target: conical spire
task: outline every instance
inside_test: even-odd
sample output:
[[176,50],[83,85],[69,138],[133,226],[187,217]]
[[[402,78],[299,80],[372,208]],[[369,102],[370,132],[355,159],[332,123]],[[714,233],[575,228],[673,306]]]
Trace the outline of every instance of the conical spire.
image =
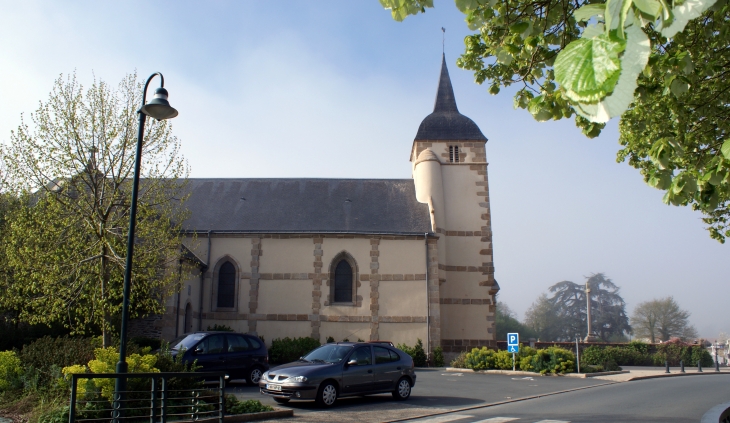
[[445,55],[442,55],[442,62],[439,83],[433,112],[422,121],[414,140],[451,140],[488,141],[482,133],[478,126],[469,118],[459,113],[456,103],[453,88],[450,79],[445,59]]
[[442,54],[442,61],[439,84],[433,112],[458,112],[453,89],[446,64],[445,59],[445,54]]

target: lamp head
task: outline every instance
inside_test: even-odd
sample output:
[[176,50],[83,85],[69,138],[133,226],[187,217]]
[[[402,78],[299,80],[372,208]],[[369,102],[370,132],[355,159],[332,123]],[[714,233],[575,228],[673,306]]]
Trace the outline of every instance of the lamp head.
[[163,120],[173,118],[178,115],[178,111],[169,105],[168,99],[168,91],[164,88],[161,87],[156,89],[153,99],[143,106],[139,111],[158,120]]

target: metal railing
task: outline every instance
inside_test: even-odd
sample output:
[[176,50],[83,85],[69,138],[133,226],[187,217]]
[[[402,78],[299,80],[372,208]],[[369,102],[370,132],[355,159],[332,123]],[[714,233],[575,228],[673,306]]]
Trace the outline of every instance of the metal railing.
[[[69,412],[69,423],[157,423],[214,420],[223,423],[225,412],[225,372],[168,372],[166,373],[135,373],[71,374],[71,394]],[[104,398],[102,394],[103,389],[96,388],[91,392],[86,392],[79,398],[79,380],[102,379],[116,379],[124,377],[128,380],[135,379],[149,380],[148,389],[139,389],[113,393],[113,399]],[[204,379],[216,379],[218,387],[206,387],[203,383]],[[182,379],[197,379],[197,383],[181,384]],[[130,385],[139,387],[142,383]]]

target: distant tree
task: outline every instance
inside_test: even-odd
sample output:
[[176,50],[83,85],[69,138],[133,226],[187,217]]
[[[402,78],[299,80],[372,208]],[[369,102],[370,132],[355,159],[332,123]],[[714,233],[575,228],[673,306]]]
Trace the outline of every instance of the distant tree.
[[515,312],[510,309],[508,305],[501,301],[496,300],[495,315],[495,323],[497,340],[507,340],[507,333],[519,333],[522,341],[536,336],[533,330],[532,330],[519,321]]
[[680,338],[683,340],[690,340],[697,337],[696,329],[689,323],[689,319],[690,313],[681,309],[676,301],[671,296],[665,298],[652,300],[643,302],[637,305],[631,317],[631,322],[634,336],[638,338],[644,338],[648,339],[653,343],[658,340],[667,341],[674,337]]
[[[527,311],[525,324],[537,333],[540,339],[552,341],[565,341],[574,339],[576,335],[584,336],[587,331],[587,308],[585,288],[585,284],[578,284],[568,281],[563,281],[550,286],[549,291],[553,294],[550,298],[545,294],[541,295]],[[591,312],[592,328],[602,340],[615,339],[621,339],[625,332],[630,332],[629,321],[625,311],[625,303],[619,292],[619,288],[601,272],[587,277],[586,281],[591,290]]]
[[[620,288],[602,273],[597,273],[587,277],[586,282],[590,290],[592,330],[596,332],[601,339],[606,340],[612,337],[630,331],[629,320],[625,310],[625,302],[619,293]],[[587,334],[587,308],[585,288],[586,284],[578,284],[568,281],[563,281],[550,286],[549,291],[554,294],[551,300],[562,317],[564,325],[563,338],[571,339],[577,334]]]
[[[135,75],[128,75],[115,90],[102,81],[95,81],[87,90],[77,82],[75,76],[57,79],[47,102],[41,102],[29,125],[23,119],[7,145],[0,145],[0,159],[6,172],[4,188],[22,198],[29,198],[31,202],[9,214],[0,249],[13,277],[5,278],[0,308],[18,310],[17,320],[32,324],[61,322],[75,333],[103,332],[105,346],[109,345],[121,313],[122,287],[137,132],[137,115],[142,87]],[[176,288],[180,243],[180,226],[186,215],[181,206],[183,184],[188,172],[187,164],[179,153],[179,143],[167,121],[157,122],[149,118],[142,152],[142,183],[139,195],[130,317],[164,312],[163,300]]]
[[537,338],[542,341],[556,341],[564,339],[564,319],[553,302],[543,292],[528,309],[525,315],[525,326],[534,332]]

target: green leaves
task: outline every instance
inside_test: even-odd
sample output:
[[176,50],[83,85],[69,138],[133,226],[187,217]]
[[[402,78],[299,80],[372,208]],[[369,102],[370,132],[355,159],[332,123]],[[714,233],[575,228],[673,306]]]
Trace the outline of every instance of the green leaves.
[[625,43],[611,40],[607,35],[603,34],[592,38],[582,38],[573,42],[560,52],[555,62],[555,73],[556,79],[564,89],[567,97],[574,102],[595,103],[610,93],[618,80],[620,73],[620,62],[619,55],[625,48]]
[[[120,312],[125,250],[129,217],[131,179],[136,141],[136,110],[129,105],[139,104],[142,87],[134,75],[128,75],[115,90],[101,80],[84,89],[73,78],[58,78],[49,97],[31,117],[32,125],[21,125],[7,144],[0,146],[0,160],[7,165],[17,194],[33,192],[33,202],[13,211],[2,233],[0,256],[14,275],[11,281],[6,279],[0,299],[0,308],[17,311],[21,321],[32,323],[62,323],[76,333],[100,329],[109,335]],[[159,300],[172,294],[178,280],[175,272],[170,272],[170,261],[179,258],[181,241],[180,229],[188,214],[182,205],[187,197],[183,189],[188,167],[179,153],[179,141],[172,133],[169,124],[149,119],[147,126],[142,174],[144,181],[138,200],[138,204],[131,316],[164,312],[164,302]]]
[[606,4],[587,4],[575,10],[573,16],[576,21],[586,21],[590,20],[593,16],[599,17],[603,17],[606,9]]
[[392,18],[395,20],[400,22],[410,15],[416,15],[419,13],[425,13],[425,7],[433,8],[433,0],[379,0],[381,5],[386,9],[391,10]]
[[721,152],[725,159],[730,160],[730,138],[726,139],[728,140],[725,140],[721,147]]

